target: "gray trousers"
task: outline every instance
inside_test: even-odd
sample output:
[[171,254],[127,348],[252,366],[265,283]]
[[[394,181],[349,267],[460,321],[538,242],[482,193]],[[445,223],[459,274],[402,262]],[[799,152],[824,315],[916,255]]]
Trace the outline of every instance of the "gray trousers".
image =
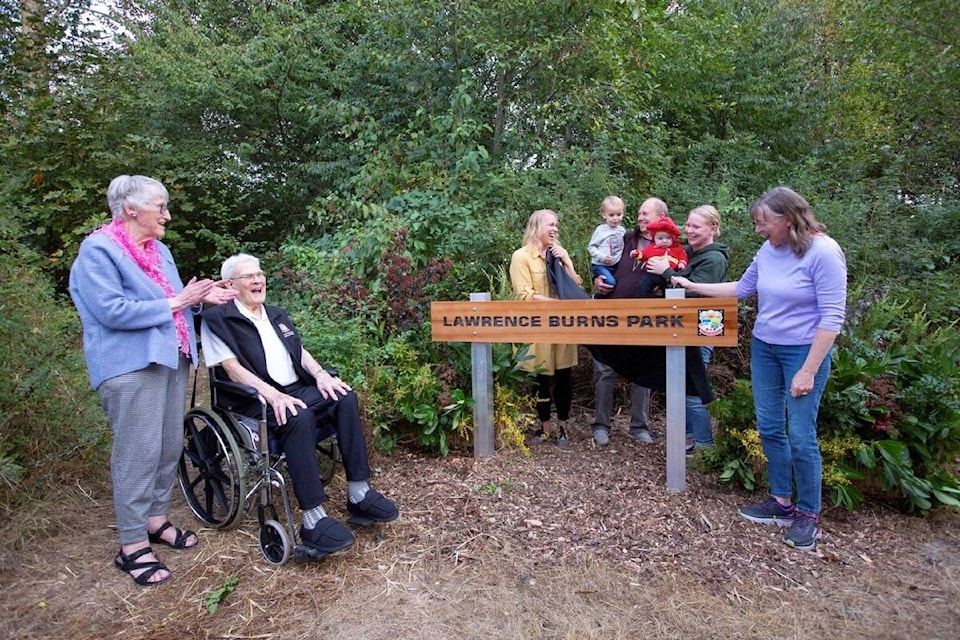
[[97,390],[101,404],[109,420],[113,435],[111,466],[115,509],[121,546],[147,540],[147,517],[166,515],[183,447],[183,421],[189,366],[188,360],[182,357],[176,370],[154,363],[143,369],[114,377],[103,382]]
[[[615,382],[618,374],[610,367],[594,359],[595,414],[593,426],[594,429],[601,428],[610,429],[610,420],[613,406]],[[648,428],[648,414],[651,390],[647,388],[631,383],[630,387],[631,399],[631,412],[630,431]]]

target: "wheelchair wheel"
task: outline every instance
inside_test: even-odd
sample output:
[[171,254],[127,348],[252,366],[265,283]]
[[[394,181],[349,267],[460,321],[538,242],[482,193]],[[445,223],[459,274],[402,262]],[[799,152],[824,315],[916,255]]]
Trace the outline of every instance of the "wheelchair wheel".
[[242,512],[247,490],[242,452],[232,431],[216,413],[206,407],[193,407],[184,417],[184,447],[179,466],[179,483],[188,505],[198,519],[209,525],[223,529],[233,526]]
[[259,541],[261,553],[267,562],[276,566],[283,565],[289,560],[293,546],[285,528],[278,521],[270,519],[265,521],[261,526],[259,533]]
[[330,437],[318,443],[317,448],[317,456],[321,480],[326,485],[332,479],[335,474],[338,464],[342,463],[342,457],[335,437]]

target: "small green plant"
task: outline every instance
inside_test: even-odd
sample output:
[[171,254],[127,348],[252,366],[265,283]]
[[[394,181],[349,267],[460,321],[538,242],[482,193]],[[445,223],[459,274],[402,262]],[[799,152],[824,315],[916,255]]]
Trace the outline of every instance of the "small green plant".
[[828,491],[833,504],[851,510],[859,508],[863,500],[863,494],[857,483],[865,478],[862,468],[856,462],[858,456],[867,447],[856,433],[849,432],[838,434],[824,434],[819,439],[822,462],[823,487]]
[[756,487],[756,479],[752,468],[746,461],[738,458],[724,462],[722,470],[719,476],[719,480],[724,483],[731,484],[735,481],[739,482],[747,491],[754,491]]
[[26,471],[25,467],[19,464],[11,457],[4,455],[0,455],[0,484],[6,485],[6,489],[12,493]]
[[525,344],[515,348],[510,345],[501,343],[492,345],[492,353],[493,359],[491,367],[494,379],[499,384],[516,388],[531,382],[533,377],[521,367],[520,363],[529,360],[533,357],[529,352],[530,345]]
[[235,575],[225,579],[218,588],[204,596],[203,604],[209,614],[215,614],[221,603],[235,590],[240,578]]
[[697,452],[696,463],[701,470],[713,469],[718,471],[721,482],[740,485],[749,491],[753,491],[757,485],[757,476],[761,474],[765,460],[755,426],[755,418],[751,386],[749,380],[737,379],[726,397],[717,399],[709,405],[709,411],[718,424],[714,447]]
[[509,478],[505,478],[499,484],[495,481],[491,481],[482,487],[482,491],[491,496],[501,496],[509,491],[511,486],[511,482]]
[[862,504],[864,497],[862,492],[854,482],[864,478],[864,474],[852,467],[838,462],[836,466],[837,473],[842,477],[842,481],[833,480],[828,482],[825,477],[824,485],[828,491],[833,504],[851,511],[858,509]]

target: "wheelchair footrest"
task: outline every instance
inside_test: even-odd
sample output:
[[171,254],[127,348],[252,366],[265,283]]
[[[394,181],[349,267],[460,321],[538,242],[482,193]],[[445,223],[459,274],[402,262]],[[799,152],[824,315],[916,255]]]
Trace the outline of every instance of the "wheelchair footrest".
[[322,560],[331,554],[323,552],[313,547],[306,545],[298,544],[295,545],[293,550],[295,557],[302,559],[317,561]]

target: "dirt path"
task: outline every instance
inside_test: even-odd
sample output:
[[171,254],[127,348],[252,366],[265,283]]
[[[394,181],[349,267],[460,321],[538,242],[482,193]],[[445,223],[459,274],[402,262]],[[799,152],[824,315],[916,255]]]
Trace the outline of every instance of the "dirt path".
[[[50,513],[21,514],[38,532],[26,549],[0,551],[0,638],[245,638],[276,639],[322,637],[370,639],[525,638],[922,638],[952,640],[960,627],[960,517],[953,511],[916,519],[877,506],[852,514],[830,509],[824,515],[825,535],[814,554],[795,551],[780,543],[780,529],[747,523],[736,516],[736,506],[752,497],[717,486],[713,477],[690,473],[688,490],[680,495],[665,491],[664,444],[640,445],[615,432],[610,448],[594,449],[586,426],[577,428],[571,449],[537,448],[530,459],[511,453],[480,461],[464,458],[437,459],[406,454],[375,458],[375,485],[399,501],[403,514],[399,522],[360,532],[354,548],[319,563],[271,567],[260,558],[253,515],[229,532],[198,528],[201,545],[197,551],[160,553],[176,577],[159,588],[139,588],[111,565],[116,544],[110,495],[102,489],[76,488]],[[214,614],[207,611],[203,599],[234,575],[238,584]],[[344,480],[336,478],[330,489],[332,515],[343,515]],[[177,524],[198,529],[179,495],[173,514]]]

